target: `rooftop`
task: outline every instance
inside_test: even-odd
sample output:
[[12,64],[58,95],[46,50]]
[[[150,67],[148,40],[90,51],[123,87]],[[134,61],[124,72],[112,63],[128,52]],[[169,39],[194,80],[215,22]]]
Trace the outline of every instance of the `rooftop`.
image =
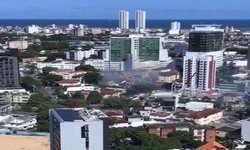
[[67,121],[72,122],[77,120],[90,121],[96,121],[100,119],[100,118],[104,118],[109,117],[106,115],[101,111],[97,109],[78,108],[71,109],[69,108],[60,108],[58,109],[54,109],[55,112],[60,116],[63,121]]
[[172,71],[164,72],[160,72],[159,75],[162,76],[168,76],[179,75],[179,72],[176,70],[170,70]]
[[208,143],[207,143],[197,148],[196,150],[230,150],[227,148],[215,141],[213,141]]
[[187,116],[190,118],[198,119],[203,118],[205,118],[209,116],[223,111],[223,110],[215,108],[209,108],[211,109],[207,109],[200,111],[194,112]]

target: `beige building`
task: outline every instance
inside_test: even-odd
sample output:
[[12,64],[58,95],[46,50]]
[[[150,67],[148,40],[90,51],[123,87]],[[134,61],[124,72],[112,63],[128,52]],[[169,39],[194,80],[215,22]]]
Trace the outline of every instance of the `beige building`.
[[52,74],[58,75],[62,76],[64,80],[75,80],[80,81],[85,73],[87,72],[83,71],[75,71],[71,69],[61,69],[63,70],[58,70],[50,72]]
[[9,43],[9,48],[11,49],[15,49],[24,50],[28,48],[28,42],[26,41],[12,41],[10,42]]
[[214,121],[221,119],[223,116],[223,110],[215,108],[210,108],[212,109],[207,109],[200,111],[194,112],[188,115],[186,119],[189,120],[191,120],[200,125],[208,125]]
[[28,93],[16,93],[18,94],[13,94],[12,97],[12,103],[21,104],[23,104],[28,103],[30,96]]
[[160,82],[172,83],[173,82],[180,78],[180,75],[178,71],[176,70],[170,70],[168,71],[160,72],[158,78]]

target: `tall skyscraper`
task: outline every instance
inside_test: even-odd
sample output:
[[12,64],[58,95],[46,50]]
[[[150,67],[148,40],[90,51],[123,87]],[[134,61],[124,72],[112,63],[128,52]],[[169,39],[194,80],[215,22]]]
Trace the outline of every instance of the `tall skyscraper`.
[[191,94],[195,94],[198,91],[206,91],[213,90],[215,87],[216,72],[216,68],[222,66],[223,62],[223,40],[224,30],[220,29],[220,25],[193,25],[189,35],[189,48],[185,55],[183,63],[183,85],[187,90],[191,91]]
[[109,146],[108,135],[108,129],[109,131],[107,116],[99,110],[93,109],[90,110],[86,108],[77,108],[73,109],[65,108],[61,108],[59,109],[54,109],[50,110],[50,144],[51,150],[104,150],[108,150]]
[[142,10],[137,10],[135,15],[136,17],[135,22],[135,26],[136,30],[140,31],[138,30],[144,30],[146,27],[146,12]]
[[0,88],[3,87],[19,87],[20,85],[19,80],[19,67],[18,54],[18,50],[16,49],[12,49],[14,50],[0,50],[0,84]]
[[129,29],[129,12],[124,10],[121,10],[119,13],[119,28],[123,30],[125,30]]

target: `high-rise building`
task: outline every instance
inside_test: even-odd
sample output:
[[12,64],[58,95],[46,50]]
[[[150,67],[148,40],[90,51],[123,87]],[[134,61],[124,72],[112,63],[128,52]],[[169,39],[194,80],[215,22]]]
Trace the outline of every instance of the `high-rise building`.
[[11,50],[0,50],[0,83],[0,87],[19,87],[20,85],[19,80],[19,66],[18,55],[18,51],[17,49],[13,49]]
[[140,67],[146,66],[150,67],[160,65],[158,66],[163,65],[163,66],[168,64],[170,59],[168,56],[168,50],[163,47],[163,39],[160,37],[143,37],[143,35],[131,35],[128,37],[112,37],[110,41],[111,48],[110,55],[111,64],[118,63],[121,65],[122,61],[124,63],[128,54],[132,55],[128,57],[133,60],[132,61],[132,68],[135,69],[142,68]]
[[181,26],[180,22],[171,22],[171,29],[169,30],[169,34],[172,35],[179,35],[180,34]]
[[58,109],[54,109],[50,110],[50,144],[51,150],[104,150],[108,150],[109,146],[108,135],[108,128],[109,130],[107,116],[99,110],[93,109],[90,110],[86,108],[77,108],[73,109],[65,108]]
[[216,56],[215,58],[216,60],[216,67],[218,67],[222,66],[223,62],[223,47],[224,29],[219,28],[222,26],[218,25],[193,25],[191,30],[189,34],[189,44],[188,53],[187,51],[186,55],[195,55],[198,53],[207,53],[205,54]]
[[216,76],[216,68],[215,64],[216,62],[214,58],[215,56],[208,55],[204,54],[200,55],[186,56],[184,58],[183,79],[183,81],[184,87],[193,93],[196,93],[196,91],[209,91],[214,90],[215,86]]
[[146,26],[146,12],[142,10],[137,10],[135,16],[136,16],[135,21],[135,26],[136,30],[140,31],[141,30],[145,30]]
[[76,27],[78,28],[73,29],[73,36],[78,37],[83,37],[84,35],[84,28]]
[[[183,63],[183,87],[190,92],[189,94],[195,95],[197,91],[207,91],[215,89],[216,69],[217,68],[223,65],[223,45],[224,29],[220,29],[221,25],[216,25],[193,25],[189,35],[189,48],[185,55]],[[215,63],[215,68],[214,66]]]
[[111,56],[111,62],[120,62],[124,60],[126,56],[126,54],[131,54],[131,38],[127,37],[115,37],[110,39],[110,42],[111,46],[110,44],[111,53],[110,58]]
[[127,11],[123,10],[119,12],[119,28],[123,30],[129,29],[129,12]]

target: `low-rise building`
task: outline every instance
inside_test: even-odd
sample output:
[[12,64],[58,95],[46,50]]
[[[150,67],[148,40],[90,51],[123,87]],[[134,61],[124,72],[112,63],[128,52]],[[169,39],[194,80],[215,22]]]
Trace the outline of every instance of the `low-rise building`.
[[1,93],[0,96],[0,103],[6,103],[19,104],[23,104],[27,103],[30,97],[30,94],[27,92],[14,93],[4,92],[6,93]]
[[242,139],[246,142],[250,142],[250,118],[247,119],[242,121],[241,133]]
[[193,111],[200,111],[211,108],[214,108],[213,103],[203,102],[189,102],[185,104],[184,103],[184,107],[188,110]]
[[8,112],[12,111],[12,104],[10,103],[3,103],[1,104],[0,105],[0,114],[4,113],[8,113]]
[[0,128],[6,129],[17,130],[24,130],[31,129],[35,127],[37,122],[36,117],[37,116],[32,116],[16,114],[10,114],[6,115],[0,116],[0,121],[1,123]]
[[171,118],[171,114],[166,112],[154,112],[150,114],[149,118],[152,120],[165,120],[169,118]]
[[211,109],[207,109],[200,111],[193,112],[189,114],[186,118],[187,120],[191,120],[200,125],[208,125],[214,121],[221,119],[223,116],[223,110],[215,108],[209,108]]
[[24,104],[28,103],[30,96],[28,93],[15,93],[17,94],[12,94],[12,103],[17,104]]
[[193,125],[189,123],[164,123],[160,124],[156,124],[146,125],[147,130],[149,134],[157,135],[158,136],[162,138],[168,138],[168,134],[175,131],[183,131],[192,132],[197,138],[197,140],[199,140],[203,142],[208,142],[215,141],[216,134],[216,130],[214,127],[210,126],[199,126]]
[[161,82],[171,83],[175,81],[180,78],[180,73],[176,70],[171,70],[164,72],[160,72],[158,78],[160,79],[157,79]]
[[63,69],[69,69],[73,70],[78,66],[81,64],[79,63],[68,61],[55,61],[53,62],[41,62],[37,63],[37,68],[40,70],[42,70],[42,68],[47,67],[52,67],[60,70]]
[[[58,70],[50,72],[50,74],[53,74],[62,76],[64,80],[79,80],[81,79],[80,76],[78,75],[83,75],[87,72],[83,71],[75,71],[72,69],[61,69],[63,70]],[[80,77],[78,78],[77,78],[78,76]]]
[[120,97],[121,94],[124,93],[123,91],[118,89],[112,88],[113,89],[107,88],[103,88],[102,90],[101,88],[101,93],[103,97],[103,98],[116,97]]
[[73,80],[62,80],[54,82],[60,86],[65,87],[75,86],[79,86],[82,84],[80,82]]
[[87,84],[81,84],[77,86],[72,86],[68,87],[64,93],[65,94],[72,93],[70,92],[85,91],[96,91],[100,92],[102,90],[100,88],[95,85]]

